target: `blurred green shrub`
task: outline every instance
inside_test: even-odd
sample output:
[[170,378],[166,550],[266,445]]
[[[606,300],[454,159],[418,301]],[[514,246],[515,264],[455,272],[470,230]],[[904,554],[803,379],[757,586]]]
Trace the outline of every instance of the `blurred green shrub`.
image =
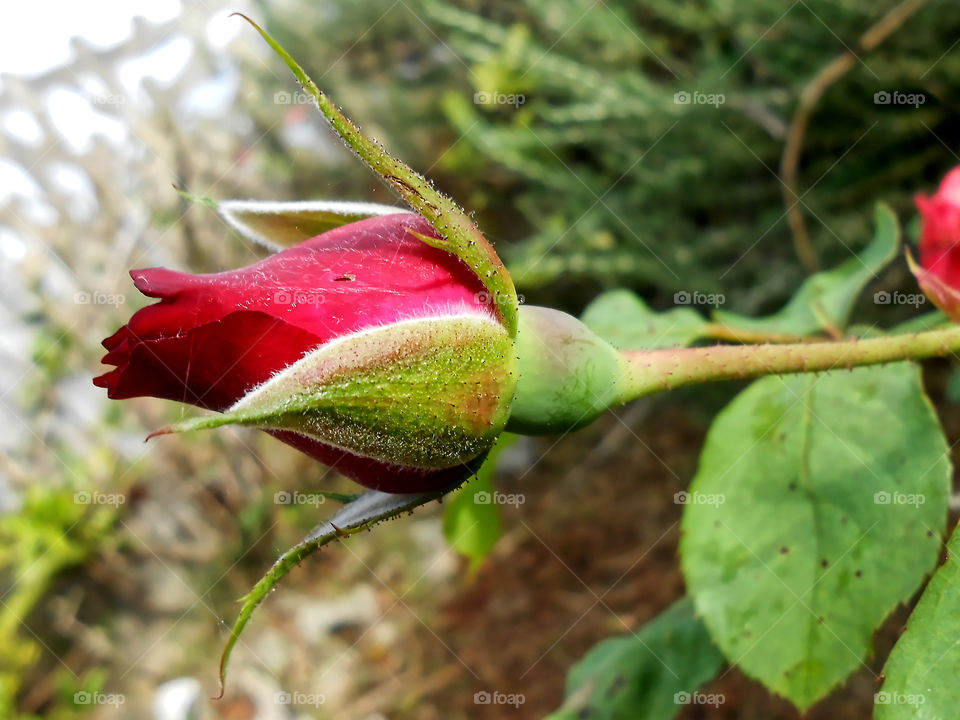
[[[431,0],[424,1],[429,18],[449,31],[451,47],[471,65],[473,88],[482,93],[524,94],[522,106],[478,104],[467,94],[447,91],[443,108],[464,139],[444,164],[448,171],[467,170],[474,178],[501,178],[500,190],[487,181],[473,199],[489,207],[513,206],[523,217],[522,229],[496,228],[516,242],[507,255],[521,287],[536,287],[563,277],[587,284],[587,298],[600,286],[623,284],[650,291],[689,288],[727,292],[742,310],[754,311],[786,298],[803,273],[794,253],[778,172],[791,118],[802,90],[821,69],[850,47],[858,55],[851,70],[825,90],[805,136],[799,179],[801,205],[813,243],[825,266],[844,260],[868,241],[871,201],[881,198],[908,212],[912,194],[957,160],[950,150],[960,145],[960,129],[952,122],[959,100],[951,79],[960,69],[960,54],[948,52],[960,31],[960,14],[935,1],[919,10],[872,52],[857,50],[860,36],[896,3],[866,6],[861,3],[814,0],[787,5],[763,1],[606,3],[523,1],[500,17]],[[922,106],[876,103],[875,93],[924,93]]]
[[4,590],[0,604],[0,717],[15,717],[17,694],[43,651],[42,641],[36,632],[28,631],[28,620],[36,605],[50,589],[55,577],[66,568],[80,564],[98,550],[111,534],[117,513],[116,505],[87,504],[77,502],[73,487],[53,488],[37,483],[25,491],[22,506],[17,513],[0,516],[0,573]]
[[[271,26],[294,53],[327,74],[319,78],[356,117],[381,129],[394,149],[433,176],[479,214],[484,229],[501,245],[520,286],[538,300],[578,309],[601,288],[625,284],[662,303],[678,289],[725,292],[738,311],[767,311],[786,298],[805,274],[794,251],[779,175],[781,158],[798,98],[817,73],[849,48],[855,55],[852,68],[828,86],[817,104],[804,139],[797,187],[811,240],[825,267],[842,261],[867,244],[872,203],[881,198],[909,218],[912,193],[935,180],[956,159],[950,150],[960,145],[960,128],[950,121],[959,100],[950,78],[960,71],[960,54],[948,52],[960,31],[960,15],[941,2],[928,2],[870,52],[859,48],[860,37],[898,3],[868,6],[852,1],[807,0],[789,5],[766,2],[602,2],[526,0],[493,6],[473,0],[452,3],[418,0],[387,10],[365,4],[340,9],[334,24],[322,28],[294,14],[272,15]],[[875,103],[876,92],[924,93],[921,106]],[[307,174],[295,181],[311,196],[323,193]]]

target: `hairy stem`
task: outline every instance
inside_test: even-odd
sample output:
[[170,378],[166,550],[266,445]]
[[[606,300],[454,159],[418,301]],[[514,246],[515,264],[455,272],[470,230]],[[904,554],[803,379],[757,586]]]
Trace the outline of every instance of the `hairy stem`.
[[711,381],[758,377],[766,375],[822,371],[949,355],[960,351],[960,326],[926,332],[860,340],[803,343],[705,347],[647,351],[622,351],[624,371],[618,396],[624,402],[658,391]]

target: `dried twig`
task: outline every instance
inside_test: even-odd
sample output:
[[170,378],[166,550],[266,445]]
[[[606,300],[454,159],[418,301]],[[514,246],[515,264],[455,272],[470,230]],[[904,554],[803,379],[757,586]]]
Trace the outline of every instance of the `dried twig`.
[[[800,96],[799,103],[794,113],[781,161],[781,176],[788,221],[792,232],[796,253],[807,269],[812,272],[819,268],[818,259],[810,241],[800,204],[800,195],[797,190],[797,178],[804,137],[812,113],[825,91],[852,68],[860,58],[854,49],[849,49],[824,66],[805,87]],[[929,0],[903,0],[860,36],[857,45],[860,52],[868,52],[873,50],[926,4]]]

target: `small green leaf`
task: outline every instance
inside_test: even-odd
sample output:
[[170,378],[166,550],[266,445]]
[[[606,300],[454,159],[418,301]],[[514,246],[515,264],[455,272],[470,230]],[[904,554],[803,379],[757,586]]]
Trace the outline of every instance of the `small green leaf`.
[[848,260],[834,269],[817,273],[805,281],[783,309],[766,318],[753,318],[722,311],[714,312],[717,321],[729,327],[752,332],[787,333],[797,335],[807,335],[846,327],[852,307],[863,288],[897,255],[900,243],[900,232],[896,217],[892,210],[884,204],[878,204],[875,211],[876,229],[873,241],[857,256]]
[[722,696],[692,694],[702,685],[715,677],[724,664],[723,656],[713,645],[703,623],[695,617],[692,602],[684,597],[644,626],[637,634],[607,639],[592,648],[584,658],[571,668],[567,681],[566,699],[561,709],[549,716],[547,720],[670,720],[686,705],[695,700],[700,704],[723,702]]
[[440,497],[443,493],[393,494],[371,491],[362,494],[337,513],[331,520],[316,527],[306,538],[283,554],[268,572],[242,600],[242,608],[222,652],[219,675],[221,698],[224,691],[228,663],[234,647],[254,611],[265,598],[294,567],[325,545],[338,538],[346,537],[362,530],[367,529],[382,521],[412,510]]
[[940,328],[950,325],[952,323],[943,312],[939,310],[935,310],[912,318],[889,329],[888,333],[892,335],[923,332]]
[[880,692],[875,695],[875,720],[955,720],[960,706],[960,564],[960,528],[954,530],[947,549],[947,560],[934,575],[909,618],[906,628],[893,650],[884,668],[885,681]]
[[872,633],[891,611],[913,594],[936,563],[946,516],[951,469],[947,444],[935,413],[923,392],[919,370],[914,364],[900,364],[782,377],[772,376],[756,381],[718,415],[708,435],[697,475],[688,492],[676,496],[685,505],[682,523],[681,560],[690,593],[714,640],[731,662],[804,710],[861,666],[870,653]]
[[510,445],[516,441],[517,435],[505,433],[500,436],[476,474],[455,493],[444,508],[444,535],[452,547],[470,560],[470,573],[474,572],[496,544],[501,532],[500,515],[497,505],[492,500],[494,491],[493,478],[500,454]]
[[626,350],[652,349],[688,346],[702,337],[707,324],[703,317],[692,308],[677,308],[660,313],[654,311],[640,298],[629,290],[619,289],[603,293],[589,304],[581,316],[581,321],[601,338],[618,348]]

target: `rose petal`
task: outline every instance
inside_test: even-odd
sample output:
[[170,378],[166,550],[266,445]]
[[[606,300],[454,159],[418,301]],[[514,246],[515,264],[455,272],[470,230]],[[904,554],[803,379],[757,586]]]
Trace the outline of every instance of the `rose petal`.
[[[114,348],[103,360],[107,363],[116,364],[118,368],[95,379],[94,383],[108,389],[109,398],[120,399],[141,396],[150,396],[184,402],[220,412],[279,370],[295,362],[321,342],[316,336],[261,312],[238,311],[229,314],[221,320],[205,324],[178,334],[142,338],[128,326],[108,340]],[[123,333],[118,344],[117,336]]]

